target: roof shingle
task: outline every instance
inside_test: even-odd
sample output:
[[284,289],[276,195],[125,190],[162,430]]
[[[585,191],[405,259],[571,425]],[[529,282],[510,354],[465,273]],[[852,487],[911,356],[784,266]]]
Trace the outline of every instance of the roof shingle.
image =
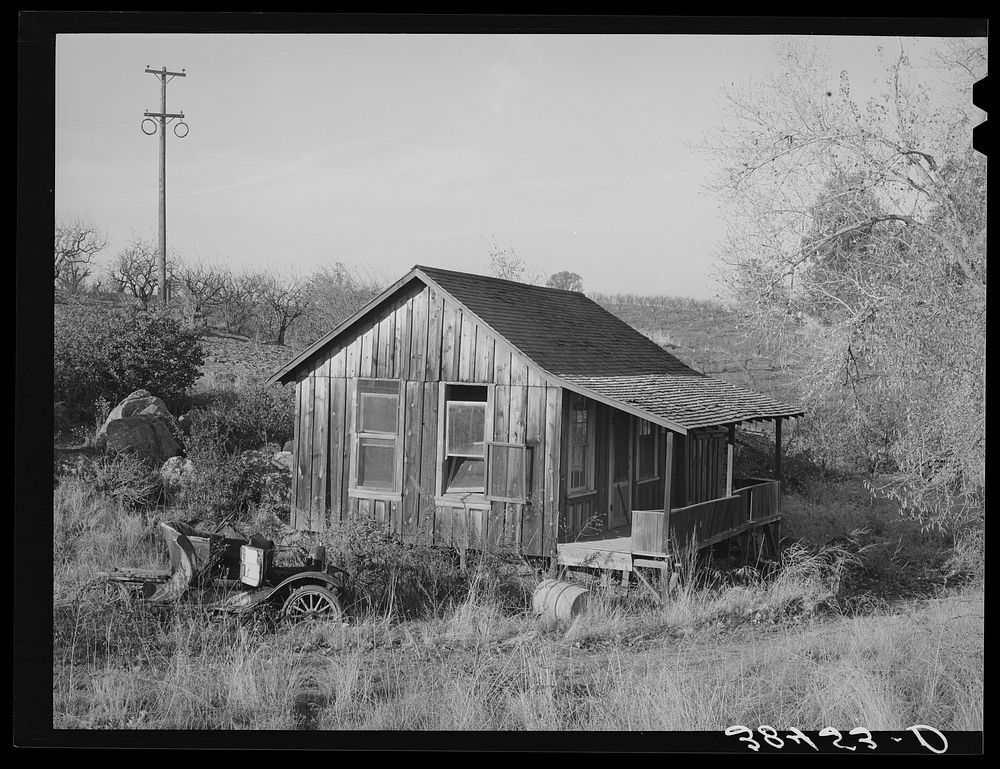
[[759,393],[698,372],[581,293],[524,284],[506,280],[417,265],[420,270],[543,369],[580,388],[588,390],[689,429],[760,419],[802,415],[803,411]]

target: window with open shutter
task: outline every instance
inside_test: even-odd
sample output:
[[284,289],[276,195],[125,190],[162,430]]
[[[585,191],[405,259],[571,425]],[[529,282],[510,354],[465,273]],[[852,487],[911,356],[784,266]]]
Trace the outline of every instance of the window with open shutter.
[[528,473],[529,467],[529,447],[523,444],[495,442],[488,442],[486,446],[486,500],[493,501],[523,503],[527,502],[529,481]]

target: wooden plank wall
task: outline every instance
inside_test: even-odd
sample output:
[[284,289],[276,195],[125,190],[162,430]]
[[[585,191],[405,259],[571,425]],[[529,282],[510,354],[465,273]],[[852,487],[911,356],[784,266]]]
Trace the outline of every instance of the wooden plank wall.
[[[562,389],[454,301],[434,289],[417,283],[400,291],[308,361],[296,384],[297,415],[294,441],[293,526],[315,530],[352,515],[372,515],[408,538],[430,536],[434,541],[472,547],[518,545],[528,555],[554,554],[557,533],[561,451],[560,444]],[[529,500],[527,504],[493,502],[477,508],[442,507],[436,501],[439,389],[444,382],[489,384],[494,385],[493,440],[529,444]],[[358,378],[399,379],[405,406],[402,427],[402,490],[394,495],[350,492],[350,457]]]
[[743,499],[737,495],[708,501],[671,511],[669,519],[670,535],[673,546],[680,548],[686,548],[692,541],[701,542],[713,536],[727,531],[743,522]]
[[727,432],[723,430],[705,430],[687,434],[686,446],[686,493],[685,506],[721,498],[726,495],[727,455]]

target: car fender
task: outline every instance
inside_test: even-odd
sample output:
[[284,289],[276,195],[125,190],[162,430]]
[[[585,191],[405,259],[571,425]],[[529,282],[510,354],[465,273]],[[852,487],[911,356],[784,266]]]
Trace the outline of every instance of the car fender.
[[272,599],[282,596],[286,596],[300,586],[308,584],[315,584],[330,588],[337,594],[343,594],[347,581],[337,575],[332,575],[325,571],[306,571],[288,577],[273,587],[268,598]]

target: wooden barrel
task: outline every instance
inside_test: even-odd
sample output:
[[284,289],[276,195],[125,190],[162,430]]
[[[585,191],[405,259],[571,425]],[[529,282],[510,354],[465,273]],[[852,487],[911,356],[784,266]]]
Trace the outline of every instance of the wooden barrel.
[[542,581],[534,591],[532,603],[534,613],[550,620],[558,620],[569,624],[574,617],[586,611],[589,598],[589,591],[584,587],[575,583],[559,580],[549,579]]

